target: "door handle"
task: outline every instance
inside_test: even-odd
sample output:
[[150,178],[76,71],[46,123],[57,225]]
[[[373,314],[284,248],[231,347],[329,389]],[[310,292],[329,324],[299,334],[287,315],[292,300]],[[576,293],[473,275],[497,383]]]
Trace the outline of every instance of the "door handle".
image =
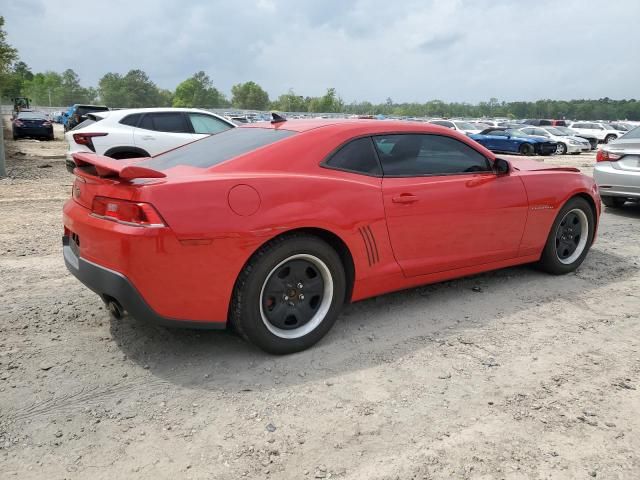
[[143,138],[141,139],[146,140],[153,140],[156,138],[150,135],[145,135],[141,137]]
[[407,204],[413,203],[417,201],[418,201],[418,197],[415,195],[408,193],[404,193],[397,196],[392,197],[392,203]]

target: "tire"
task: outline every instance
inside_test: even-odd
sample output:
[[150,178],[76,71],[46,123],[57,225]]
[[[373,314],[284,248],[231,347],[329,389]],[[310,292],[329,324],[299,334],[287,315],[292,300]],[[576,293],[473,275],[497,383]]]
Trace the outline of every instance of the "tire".
[[561,208],[552,226],[539,263],[539,267],[546,272],[557,275],[569,273],[578,268],[586,256],[592,243],[595,229],[595,216],[590,204],[582,197],[573,197]]
[[239,275],[234,289],[230,313],[230,323],[243,338],[269,353],[281,355],[305,350],[315,344],[328,332],[335,322],[345,301],[346,279],[344,268],[336,251],[323,240],[309,234],[293,234],[279,237],[268,243],[255,253]]
[[615,135],[607,135],[604,140],[604,143],[607,144],[611,142],[612,141],[617,139],[617,136]]
[[561,142],[557,144],[556,153],[558,155],[563,155],[567,153],[567,145]]
[[626,198],[622,197],[604,196],[601,195],[601,200],[604,205],[609,208],[619,208],[623,206],[626,202]]
[[520,145],[519,150],[518,150],[521,155],[530,156],[534,154],[535,152],[534,146],[528,143],[524,143]]
[[15,135],[13,135],[13,140],[16,141],[19,137]]

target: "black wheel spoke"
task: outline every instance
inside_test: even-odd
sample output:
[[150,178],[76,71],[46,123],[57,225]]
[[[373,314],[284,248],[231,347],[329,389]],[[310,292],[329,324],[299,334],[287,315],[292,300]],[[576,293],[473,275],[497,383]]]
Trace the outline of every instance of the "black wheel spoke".
[[312,262],[305,259],[293,259],[281,265],[265,282],[261,300],[262,304],[262,312],[268,322],[275,327],[284,330],[291,330],[303,326],[314,318],[321,303],[325,290],[323,278],[317,266]]

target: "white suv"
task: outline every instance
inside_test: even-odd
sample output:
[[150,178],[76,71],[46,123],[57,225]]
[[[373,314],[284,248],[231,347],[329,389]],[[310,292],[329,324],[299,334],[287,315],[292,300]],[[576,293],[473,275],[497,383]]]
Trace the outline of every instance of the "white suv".
[[78,152],[91,152],[117,159],[144,157],[153,156],[209,135],[219,133],[235,127],[232,122],[210,112],[196,109],[176,108],[141,108],[88,113],[88,119],[64,134],[70,148],[67,155],[67,167],[71,172],[75,166],[70,154]]
[[569,127],[581,134],[588,134],[597,137],[599,142],[607,143],[620,137],[626,132],[619,131],[615,129],[610,125],[606,123],[596,122],[575,122]]

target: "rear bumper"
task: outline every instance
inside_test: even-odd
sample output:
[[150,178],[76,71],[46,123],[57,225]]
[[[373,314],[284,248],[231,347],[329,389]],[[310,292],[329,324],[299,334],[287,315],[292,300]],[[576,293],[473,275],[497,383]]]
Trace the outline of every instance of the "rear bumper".
[[627,170],[623,170],[613,167],[610,162],[599,162],[594,169],[593,175],[599,189],[601,196],[610,196],[640,199],[640,172],[636,172]]
[[63,254],[66,267],[82,283],[101,297],[106,302],[114,299],[130,314],[136,319],[147,321],[164,326],[171,327],[210,329],[223,329],[227,325],[223,322],[194,322],[169,318],[161,316],[148,305],[129,279],[120,273],[80,258],[73,247],[73,240],[68,236],[63,236]]
[[13,134],[18,137],[26,137],[28,136],[33,137],[47,137],[53,135],[53,127],[13,127]]

